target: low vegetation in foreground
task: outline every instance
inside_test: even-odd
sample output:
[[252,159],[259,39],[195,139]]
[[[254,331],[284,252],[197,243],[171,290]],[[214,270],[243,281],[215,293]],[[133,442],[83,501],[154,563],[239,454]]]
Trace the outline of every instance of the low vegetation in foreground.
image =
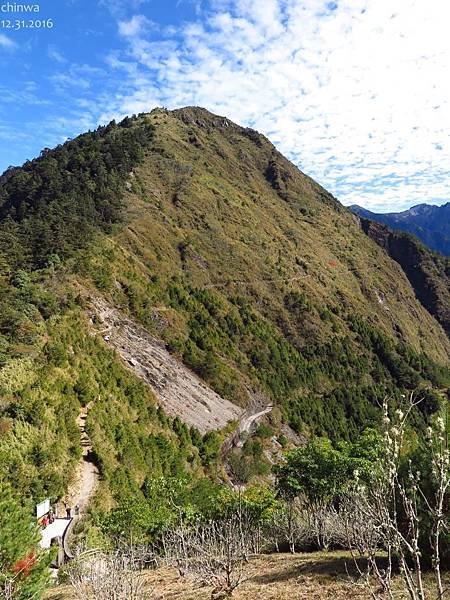
[[[371,597],[365,588],[352,582],[356,575],[351,554],[343,551],[329,551],[327,552],[312,552],[295,554],[283,553],[256,556],[251,558],[252,574],[236,591],[233,597],[237,600],[348,600],[352,598],[366,599]],[[170,567],[162,567],[134,575],[143,593],[141,596],[150,600],[210,600],[213,587],[199,584],[188,578],[180,576],[179,571]],[[54,600],[78,600],[79,597],[70,585],[63,585],[48,592],[47,598]],[[405,600],[411,597],[404,591],[401,579],[396,575],[393,579],[393,589],[397,600]],[[434,598],[434,582],[428,573],[425,579],[427,597]],[[450,585],[450,578],[447,577],[446,586]]]
[[[58,573],[62,586],[50,592],[50,596],[78,600],[155,600],[159,598],[248,598],[259,588],[263,598],[312,595],[318,598],[334,595],[338,597],[435,599],[448,596],[449,528],[448,496],[450,484],[449,455],[446,427],[442,416],[438,416],[423,442],[411,448],[408,436],[408,420],[416,404],[412,396],[408,405],[393,412],[384,404],[382,433],[368,429],[356,442],[335,444],[324,438],[314,438],[303,446],[289,452],[274,470],[275,486],[252,486],[236,490],[204,480],[203,486],[179,480],[148,482],[148,502],[113,510],[99,526],[97,544],[79,548],[74,559]],[[3,555],[1,582],[5,599],[38,597],[48,575],[30,540],[21,536],[19,554],[13,544],[9,555]],[[2,545],[12,537],[2,530],[0,537]],[[36,586],[36,596],[29,596],[27,585]],[[288,560],[283,553],[288,550],[292,556]],[[24,554],[25,562],[16,558]]]

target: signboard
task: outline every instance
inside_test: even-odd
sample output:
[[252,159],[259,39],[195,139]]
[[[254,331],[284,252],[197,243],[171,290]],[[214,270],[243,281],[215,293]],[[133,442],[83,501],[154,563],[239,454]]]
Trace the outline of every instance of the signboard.
[[41,503],[36,505],[36,518],[39,519],[41,518],[49,512],[50,508],[50,499],[47,499],[42,502]]

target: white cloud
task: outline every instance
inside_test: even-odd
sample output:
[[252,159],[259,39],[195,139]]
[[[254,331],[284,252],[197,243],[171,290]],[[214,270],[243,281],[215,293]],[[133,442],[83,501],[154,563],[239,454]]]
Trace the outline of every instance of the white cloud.
[[67,62],[65,58],[53,44],[49,44],[48,48],[47,49],[47,56],[52,60],[58,63],[63,64]]
[[151,0],[98,0],[98,4],[102,7],[107,9],[112,14],[116,16],[122,15],[126,14],[127,10],[130,9],[134,10],[138,8],[142,5],[146,4]]
[[105,76],[105,72],[101,69],[85,64],[72,63],[65,68],[64,71],[56,72],[49,76],[48,80],[52,83],[54,91],[60,94],[68,93],[72,98],[74,90],[78,90],[78,92],[84,92],[92,89],[93,82],[98,79]]
[[154,25],[143,15],[134,15],[130,20],[126,21],[119,21],[118,26],[120,36],[126,37],[133,38],[154,28]]
[[450,4],[445,0],[433,0],[432,4],[413,0],[376,0],[341,0],[335,3],[318,0],[214,0],[213,9],[204,20],[181,25],[176,34],[159,41],[151,40],[140,15],[119,23],[120,33],[129,39],[128,55],[116,57],[117,65],[129,62],[128,93],[120,92],[108,110],[112,113],[147,110],[155,103],[173,107],[196,103],[258,129],[269,136],[285,154],[347,204],[358,203],[377,210],[401,208],[423,201],[440,203],[450,199],[450,147],[448,125],[450,121],[450,85],[448,81],[450,58],[447,30],[450,14]]
[[0,33],[0,48],[3,48],[7,50],[12,50],[16,48],[17,48],[17,44],[12,40],[4,34]]

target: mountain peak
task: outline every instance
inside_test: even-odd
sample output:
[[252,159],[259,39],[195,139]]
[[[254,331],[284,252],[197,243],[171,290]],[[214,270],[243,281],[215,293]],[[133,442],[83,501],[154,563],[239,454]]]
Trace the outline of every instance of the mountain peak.
[[249,138],[258,145],[265,143],[273,147],[272,143],[262,134],[252,128],[241,126],[228,118],[223,116],[217,115],[202,107],[196,106],[189,106],[174,110],[170,113],[186,125],[196,126],[203,129],[207,128],[224,129],[233,130],[242,134]]
[[[298,436],[318,435],[347,440],[380,420],[378,405],[388,393],[395,398],[418,387],[447,388],[450,341],[418,295],[414,277],[418,244],[406,252],[412,265],[409,274],[363,231],[356,219],[317,183],[302,173],[259,134],[196,106],[172,111],[161,109],[89,132],[0,177],[0,395],[6,400],[0,408],[0,423],[17,451],[13,461],[0,462],[0,469],[12,483],[18,481],[15,464],[24,465],[19,479],[23,496],[47,489],[47,496],[61,497],[73,472],[73,435],[78,408],[92,405],[88,424],[94,453],[102,470],[105,499],[143,502],[150,477],[189,477],[209,467],[217,478],[221,438],[215,434],[204,438],[188,426],[193,423],[203,431],[222,426],[246,407],[260,415],[274,404],[270,424],[274,435],[293,429]],[[446,323],[445,273],[434,277],[426,288],[440,295],[431,310]],[[263,475],[266,463],[248,463],[244,453],[235,473]],[[42,467],[41,456],[54,456],[54,439],[58,439],[58,461]],[[39,442],[43,454],[28,451]],[[394,248],[405,255],[403,239]]]
[[202,107],[196,106],[187,106],[187,107],[176,109],[170,112],[186,124],[194,124],[201,127],[209,126],[216,127],[228,127],[241,129],[245,129],[224,116],[217,115]]

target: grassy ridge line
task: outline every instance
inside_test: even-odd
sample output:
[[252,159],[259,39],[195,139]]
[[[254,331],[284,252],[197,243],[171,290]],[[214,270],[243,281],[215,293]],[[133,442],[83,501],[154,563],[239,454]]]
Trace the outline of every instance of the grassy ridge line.
[[[153,115],[155,138],[153,151],[139,171],[135,188],[141,192],[137,205],[131,206],[131,216],[137,215],[130,226],[133,232],[132,249],[142,257],[147,255],[158,275],[162,266],[158,256],[165,256],[165,274],[180,273],[193,285],[207,285],[223,279],[257,281],[283,276],[294,277],[303,272],[305,264],[314,281],[305,281],[306,291],[316,304],[348,303],[356,312],[375,317],[388,335],[396,335],[396,326],[400,327],[406,339],[418,350],[421,344],[443,362],[448,359],[449,346],[431,318],[419,308],[404,275],[386,256],[360,234],[352,216],[324,202],[320,190],[284,159],[277,157],[289,185],[282,201],[265,174],[274,152],[271,145],[259,147],[245,137],[237,137],[234,129],[215,130],[211,125],[204,130],[195,126],[180,128],[179,122],[170,115]],[[263,302],[271,295],[270,303],[278,300],[277,313],[283,312],[283,300],[276,286],[256,284],[252,286]],[[377,289],[385,295],[390,310],[380,310]],[[418,314],[434,334],[430,335],[417,327]],[[432,347],[434,338],[440,339],[441,351]],[[137,244],[140,235],[142,248]],[[187,143],[195,135],[194,143]]]

